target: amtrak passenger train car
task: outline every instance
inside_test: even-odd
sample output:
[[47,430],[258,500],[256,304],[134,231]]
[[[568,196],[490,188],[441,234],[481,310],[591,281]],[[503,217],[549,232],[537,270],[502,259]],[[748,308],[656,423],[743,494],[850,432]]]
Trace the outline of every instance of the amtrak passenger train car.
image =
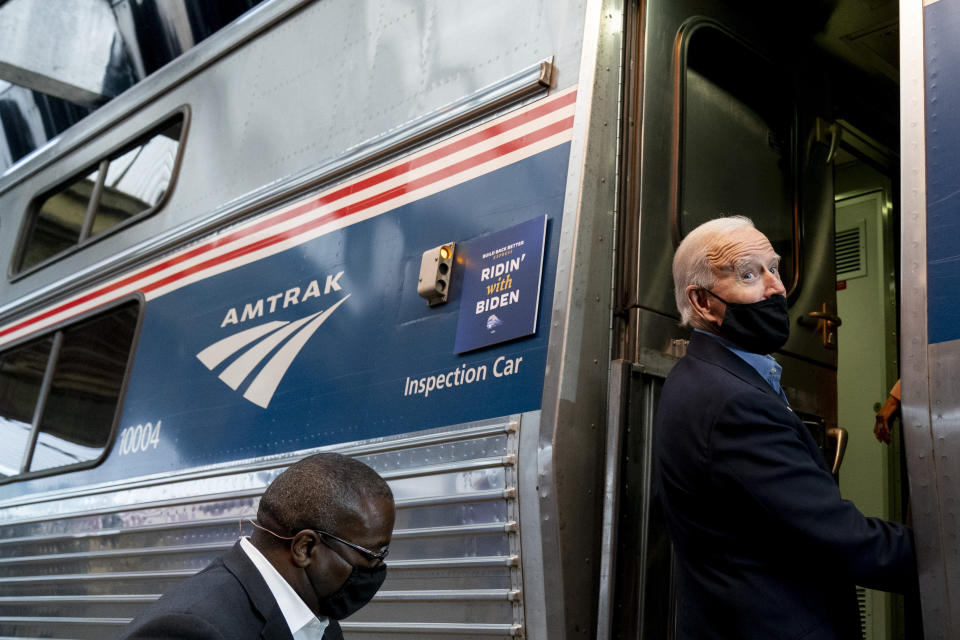
[[[650,496],[650,425],[663,379],[686,345],[673,303],[670,263],[678,239],[700,222],[728,212],[751,216],[781,254],[793,321],[791,338],[780,354],[787,397],[819,437],[846,493],[873,516],[902,517],[906,480],[900,462],[926,481],[913,487],[914,514],[927,586],[956,578],[955,544],[955,502],[938,502],[932,455],[921,450],[922,425],[888,448],[872,440],[873,409],[900,374],[899,345],[926,339],[914,321],[898,323],[898,274],[916,269],[900,207],[896,93],[885,36],[897,25],[897,3],[840,1],[767,3],[709,0],[438,1],[268,0],[100,108],[0,176],[0,629],[0,637],[107,638],[143,607],[247,535],[262,489],[289,464],[316,451],[336,451],[362,459],[389,480],[399,507],[386,582],[371,604],[342,623],[347,638],[669,638],[672,630],[670,551]],[[902,605],[885,594],[861,591],[861,614],[867,638],[896,638],[905,626]],[[946,638],[960,588],[933,590],[925,609],[928,638]],[[929,406],[917,391],[940,357],[932,345],[930,369],[902,371],[908,415],[921,415]],[[924,11],[957,14],[957,0],[939,0]]]

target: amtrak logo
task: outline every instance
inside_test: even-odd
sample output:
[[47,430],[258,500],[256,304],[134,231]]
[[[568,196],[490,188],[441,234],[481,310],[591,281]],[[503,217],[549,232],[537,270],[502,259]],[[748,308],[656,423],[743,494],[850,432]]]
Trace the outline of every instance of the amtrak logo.
[[240,354],[218,376],[230,389],[237,390],[244,381],[253,378],[243,394],[245,399],[263,408],[267,408],[281,380],[290,366],[307,342],[320,327],[352,294],[348,294],[328,308],[311,314],[294,321],[272,321],[249,328],[218,341],[199,352],[196,357],[211,371],[235,355]]

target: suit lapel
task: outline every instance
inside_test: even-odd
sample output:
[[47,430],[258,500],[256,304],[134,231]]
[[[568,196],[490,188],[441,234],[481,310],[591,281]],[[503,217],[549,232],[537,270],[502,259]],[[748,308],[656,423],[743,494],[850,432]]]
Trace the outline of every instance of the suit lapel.
[[687,350],[687,355],[720,367],[736,377],[760,390],[776,400],[778,406],[783,406],[792,418],[798,435],[811,454],[817,464],[825,471],[829,473],[829,468],[813,437],[793,410],[766,381],[756,370],[718,341],[708,336],[694,332]]
[[222,557],[225,566],[234,575],[244,588],[254,607],[264,620],[264,626],[260,636],[266,640],[292,640],[292,634],[275,598],[258,570],[237,542],[231,550]]
[[278,607],[275,615],[271,616],[266,619],[265,624],[261,632],[261,637],[265,640],[293,640],[289,627]]
[[773,387],[751,366],[716,339],[698,332],[693,332],[685,354],[722,368],[743,381],[772,396],[782,403],[782,399]]

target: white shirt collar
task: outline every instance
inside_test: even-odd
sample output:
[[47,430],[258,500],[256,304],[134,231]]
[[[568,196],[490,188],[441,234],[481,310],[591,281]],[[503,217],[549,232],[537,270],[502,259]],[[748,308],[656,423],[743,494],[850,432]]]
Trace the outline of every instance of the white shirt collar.
[[276,600],[295,640],[321,640],[324,632],[329,622],[326,617],[317,617],[308,607],[276,569],[246,537],[241,537],[240,545],[264,579],[270,591]]

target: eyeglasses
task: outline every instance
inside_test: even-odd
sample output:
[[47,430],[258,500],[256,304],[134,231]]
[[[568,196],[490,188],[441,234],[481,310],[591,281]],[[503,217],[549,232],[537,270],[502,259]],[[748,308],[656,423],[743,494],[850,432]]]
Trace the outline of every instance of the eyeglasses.
[[359,552],[369,559],[378,563],[384,562],[389,552],[389,545],[385,546],[378,552],[373,551],[364,547],[348,541],[321,530],[313,530],[318,534],[332,539]]

